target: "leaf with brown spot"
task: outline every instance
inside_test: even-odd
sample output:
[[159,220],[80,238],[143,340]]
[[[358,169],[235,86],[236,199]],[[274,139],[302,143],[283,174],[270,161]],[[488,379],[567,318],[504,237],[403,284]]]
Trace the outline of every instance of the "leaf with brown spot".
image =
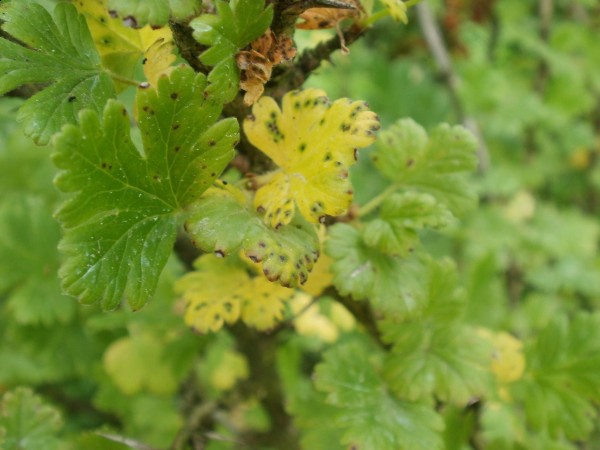
[[348,4],[353,7],[347,9],[339,8],[311,8],[303,12],[299,17],[303,22],[297,23],[295,28],[307,30],[327,29],[337,27],[340,22],[345,19],[353,19],[361,15],[362,7],[358,1],[359,0],[348,0]]
[[264,275],[271,281],[276,281],[284,287],[295,287],[304,283],[319,255],[319,240],[313,226],[305,221],[301,216],[297,216],[290,224],[274,229],[269,226],[253,211],[252,200],[248,193],[230,185],[221,184],[209,189],[191,210],[185,228],[199,248],[206,252],[220,251],[225,256],[241,252],[252,261],[259,262]]
[[264,91],[264,85],[270,80],[273,66],[292,59],[296,55],[296,50],[290,37],[286,36],[276,36],[269,28],[265,33],[251,43],[251,50],[240,51],[236,56],[236,63],[241,72],[240,81],[240,88],[246,91],[243,102],[247,105],[251,105],[257,101]]

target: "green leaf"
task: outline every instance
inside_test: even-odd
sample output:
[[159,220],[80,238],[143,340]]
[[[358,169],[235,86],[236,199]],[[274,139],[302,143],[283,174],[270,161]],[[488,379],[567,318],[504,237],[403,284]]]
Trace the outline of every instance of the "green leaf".
[[379,213],[379,217],[367,223],[362,233],[363,239],[368,246],[377,248],[386,254],[393,255],[406,256],[412,251],[419,240],[418,230],[428,227],[435,229],[442,228],[451,222],[452,216],[446,208],[435,200],[431,195],[412,192],[402,194],[396,193],[385,198]]
[[402,119],[381,133],[377,142],[377,148],[373,155],[374,162],[380,171],[391,181],[400,188],[414,190],[432,195],[437,201],[444,205],[455,215],[459,215],[475,205],[476,197],[474,189],[469,186],[465,177],[465,172],[473,171],[477,164],[476,153],[477,143],[474,137],[465,129],[459,126],[440,125],[433,130],[429,139],[423,128],[411,119]]
[[277,281],[284,286],[293,287],[304,283],[319,255],[319,241],[313,226],[298,216],[288,225],[282,226],[276,230],[266,225],[254,211],[249,200],[245,198],[243,192],[225,185],[211,190],[201,200],[195,204],[192,212],[186,223],[186,229],[195,241],[195,245],[205,252],[215,252],[220,255],[227,255],[242,250],[246,256],[256,262],[261,262],[264,274],[271,281]]
[[18,388],[4,394],[0,402],[0,432],[4,432],[3,450],[34,450],[45,449],[52,450],[58,448],[59,442],[55,436],[62,426],[62,421],[58,411],[45,403],[28,388]]
[[238,126],[234,118],[215,122],[220,112],[220,106],[205,99],[206,78],[189,68],[181,66],[168,78],[161,78],[157,90],[139,88],[137,106],[144,150],[142,155],[130,139],[130,122],[125,109],[119,102],[110,101],[101,120],[92,110],[82,113],[80,127],[67,126],[57,138],[54,162],[61,170],[55,182],[61,191],[75,193],[58,211],[57,216],[65,230],[60,246],[67,258],[60,272],[66,292],[79,298],[84,303],[100,302],[105,310],[117,307],[125,297],[133,309],[138,309],[153,295],[159,275],[171,251],[177,231],[184,219],[185,211],[213,181],[233,157],[233,146],[238,137]]
[[305,372],[303,349],[297,335],[296,337],[288,340],[278,348],[277,357],[277,366],[279,376],[285,396],[285,403],[286,411],[294,417],[294,426],[300,430],[301,449],[312,450],[343,450],[344,446],[340,442],[341,434],[340,430],[330,426],[330,420],[337,411],[337,407],[325,403],[325,394],[316,390],[312,382]]
[[123,18],[130,18],[136,27],[148,24],[154,26],[163,26],[167,24],[169,17],[169,0],[109,0],[108,6],[111,11],[115,11]]
[[217,78],[231,82],[231,88],[225,92],[221,93],[224,99],[231,100],[238,90],[239,72],[234,58],[238,51],[263,34],[271,23],[273,16],[273,9],[270,4],[266,9],[262,0],[235,0],[228,2],[221,0],[215,0],[217,14],[205,14],[191,21],[190,25],[194,31],[193,36],[199,43],[211,47],[200,55],[200,61],[210,66],[215,66],[215,70],[219,74]]
[[0,294],[7,294],[8,307],[12,312],[16,321],[23,324],[40,324],[49,325],[55,322],[68,322],[75,312],[75,301],[61,293],[58,275],[59,261],[56,247],[59,240],[59,229],[51,214],[50,207],[40,198],[35,196],[11,195],[4,198],[0,205],[0,269]]
[[385,361],[384,374],[395,392],[401,397],[414,401],[439,399],[463,406],[474,396],[483,394],[487,379],[488,349],[473,329],[465,327],[461,321],[464,308],[464,297],[457,287],[457,275],[453,265],[448,260],[440,262],[430,261],[426,271],[427,283],[427,291],[424,308],[419,314],[401,321],[385,320],[380,323],[383,339],[393,345],[392,351]]
[[514,395],[523,398],[527,419],[534,429],[544,431],[555,437],[563,435],[575,440],[585,440],[591,431],[597,420],[597,411],[593,404],[600,402],[600,386],[597,381],[600,370],[600,315],[581,313],[569,321],[564,316],[560,316],[540,332],[536,339],[528,343],[525,350],[527,365],[525,376],[513,388]]
[[359,231],[347,224],[339,223],[330,228],[329,235],[325,248],[327,254],[333,258],[334,262],[331,267],[334,278],[333,282],[335,286],[342,295],[350,295],[356,300],[368,299],[376,309],[393,317],[401,316],[419,309],[424,295],[421,280],[421,271],[420,264],[416,257],[412,256],[406,259],[384,254],[377,250],[366,245]]
[[44,144],[66,123],[77,123],[77,113],[85,107],[100,112],[108,99],[115,96],[114,86],[110,76],[101,69],[99,56],[96,50],[84,17],[78,13],[74,6],[68,3],[57,4],[52,15],[40,5],[33,3],[12,2],[0,10],[0,19],[4,21],[3,30],[27,46],[22,46],[6,39],[0,39],[0,95],[27,83],[44,83],[49,85],[29,99],[19,110],[18,119],[25,124],[25,130],[37,143]]
[[161,27],[167,25],[170,15],[177,19],[185,19],[191,17],[200,12],[202,4],[202,0],[109,0],[108,5],[110,10],[115,12],[124,19],[132,20],[136,28],[146,25],[150,25],[154,27]]
[[336,346],[325,353],[323,362],[315,368],[315,382],[317,389],[327,394],[325,402],[337,408],[330,420],[333,426],[340,428],[343,433],[342,442],[347,445],[366,450],[432,450],[444,448],[440,433],[444,423],[431,404],[403,401],[390,394],[378,371],[381,354],[356,341]]

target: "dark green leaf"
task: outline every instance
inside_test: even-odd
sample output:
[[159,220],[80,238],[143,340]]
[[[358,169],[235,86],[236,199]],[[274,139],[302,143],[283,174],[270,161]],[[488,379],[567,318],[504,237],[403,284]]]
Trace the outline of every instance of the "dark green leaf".
[[131,141],[129,118],[123,105],[114,101],[108,103],[102,119],[89,109],[81,115],[81,126],[67,126],[57,138],[54,162],[61,170],[55,182],[62,191],[75,193],[56,213],[66,231],[59,246],[68,258],[61,269],[64,289],[85,303],[100,302],[105,309],[117,308],[124,296],[135,310],[139,308],[153,295],[159,275],[171,251],[176,233],[184,218],[184,210],[197,200],[232,158],[234,142],[238,139],[238,126],[234,118],[216,122],[221,106],[205,99],[206,78],[201,74],[195,75],[190,68],[180,67],[168,78],[160,78],[158,89],[139,90],[137,102],[139,124],[143,142],[143,156]]
[[65,123],[77,123],[77,113],[86,107],[100,113],[107,100],[115,95],[113,83],[109,75],[100,68],[100,57],[97,52],[83,16],[78,14],[74,6],[68,3],[57,4],[52,15],[40,5],[34,3],[12,2],[0,10],[0,19],[4,20],[3,30],[27,46],[22,46],[6,39],[0,39],[0,95],[27,83],[48,83],[47,87],[30,98],[19,110],[18,119],[25,123],[25,132],[41,144],[47,144],[51,138]]

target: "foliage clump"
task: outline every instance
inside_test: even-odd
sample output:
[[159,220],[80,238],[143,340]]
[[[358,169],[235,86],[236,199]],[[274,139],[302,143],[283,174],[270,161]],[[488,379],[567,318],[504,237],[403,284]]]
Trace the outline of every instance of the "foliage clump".
[[498,2],[452,2],[433,13],[417,0],[214,0],[8,0],[0,8],[0,214],[0,449],[40,450],[155,448],[183,449],[437,450],[593,449],[598,437],[600,350],[598,226],[600,60],[594,27],[600,12],[590,1],[573,1],[538,10],[518,0]]

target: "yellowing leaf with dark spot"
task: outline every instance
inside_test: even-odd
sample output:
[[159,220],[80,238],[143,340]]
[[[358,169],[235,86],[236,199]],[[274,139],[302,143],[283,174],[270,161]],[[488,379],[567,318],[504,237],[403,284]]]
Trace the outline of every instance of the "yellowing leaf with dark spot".
[[194,240],[197,247],[206,252],[215,252],[225,255],[237,254],[241,250],[246,257],[260,263],[264,275],[271,281],[276,281],[285,287],[296,287],[305,282],[319,254],[319,242],[314,227],[299,216],[287,225],[274,229],[268,226],[252,209],[250,196],[245,194],[240,190],[229,185],[210,188],[203,197],[191,210],[185,228]]
[[254,201],[255,208],[265,214],[265,221],[274,228],[291,223],[296,206],[304,218],[313,223],[317,223],[327,215],[338,216],[346,212],[352,200],[352,186],[348,178],[349,167],[355,162],[357,149],[371,144],[375,139],[374,132],[379,129],[379,119],[364,103],[343,98],[331,103],[322,90],[308,89],[303,91],[292,91],[284,96],[282,110],[271,97],[263,97],[254,105],[251,116],[244,121],[244,130],[250,142],[268,156],[281,168],[277,171],[256,180],[265,184],[258,188]]
[[185,300],[185,323],[200,332],[217,331],[225,324],[234,324],[240,317],[248,325],[264,331],[271,328],[283,318],[284,302],[294,294],[293,290],[271,283],[261,274],[255,277],[250,278],[243,263],[235,257],[219,258],[214,255],[203,255],[194,263],[196,270],[187,274],[176,283],[176,290]]
[[176,282],[175,289],[177,293],[181,295],[185,302],[185,323],[201,333],[210,331],[217,332],[225,323],[232,324],[239,320],[241,309],[241,299],[238,294],[239,287],[248,283],[249,278],[243,266],[232,263],[229,258],[218,258],[213,255],[203,255],[194,264],[196,270],[187,274]]
[[164,76],[168,76],[176,68],[171,64],[176,60],[176,56],[173,54],[174,46],[172,41],[161,38],[153,43],[147,50],[145,53],[144,64],[144,73],[148,82],[153,86],[157,85],[159,77]]
[[[121,18],[112,18],[108,11],[107,0],[79,0],[74,3],[81,14],[85,16],[96,46],[102,58],[102,64],[114,73],[130,79],[140,59],[144,57],[150,60],[155,57],[158,49],[155,47],[160,47],[161,51],[160,55],[163,61],[150,64],[159,64],[162,69],[161,73],[166,73],[165,67],[175,61],[175,55],[171,53],[173,48],[171,31],[168,27],[153,29],[149,26],[137,29],[126,26]],[[158,68],[147,69],[145,63],[144,70],[149,83],[155,85],[148,76],[148,69],[152,73],[158,73]],[[150,51],[154,52],[148,55]]]
[[521,378],[525,369],[526,362],[523,350],[523,342],[511,335],[505,332],[493,332],[485,328],[477,329],[478,335],[490,342],[492,349],[491,358],[491,371],[499,382],[504,383],[509,383],[517,380]]
[[260,330],[267,330],[274,327],[283,318],[284,306],[284,302],[288,300],[294,295],[294,291],[288,288],[278,285],[273,284],[261,275],[251,279],[251,283],[245,285],[239,290],[239,294],[243,297],[242,304],[242,319],[246,324],[254,327]]

